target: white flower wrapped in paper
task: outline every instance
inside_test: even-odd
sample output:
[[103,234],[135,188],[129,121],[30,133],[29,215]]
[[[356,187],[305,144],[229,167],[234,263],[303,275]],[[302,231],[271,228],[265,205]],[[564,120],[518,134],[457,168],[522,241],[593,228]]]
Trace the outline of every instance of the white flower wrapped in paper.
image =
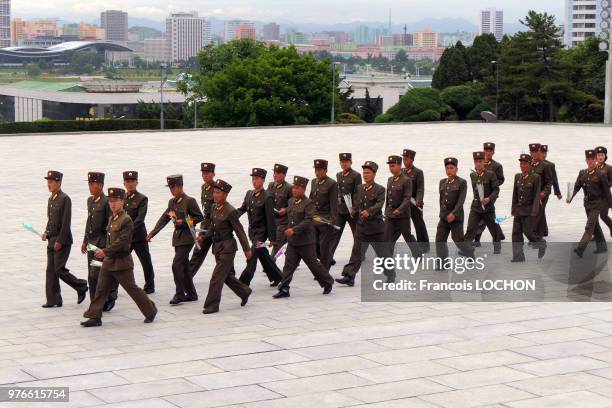
[[22,225],[24,229],[33,233],[40,237],[42,237],[42,234],[33,227],[31,223],[23,223]]

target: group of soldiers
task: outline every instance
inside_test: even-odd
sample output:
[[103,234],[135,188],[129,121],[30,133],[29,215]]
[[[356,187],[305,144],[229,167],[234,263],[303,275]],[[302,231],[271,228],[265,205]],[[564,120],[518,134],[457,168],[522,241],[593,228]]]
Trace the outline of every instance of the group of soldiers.
[[[416,152],[406,148],[401,155],[389,155],[386,162],[390,173],[385,187],[375,182],[380,167],[374,161],[366,161],[359,172],[353,169],[351,153],[339,153],[340,169],[334,179],[328,176],[328,161],[321,159],[314,160],[314,179],[294,176],[292,185],[286,180],[288,166],[275,163],[272,181],[265,187],[267,170],[254,167],[250,174],[253,188],[247,192],[240,207],[235,208],[226,200],[233,186],[223,180],[215,179],[215,163],[201,163],[201,206],[183,190],[183,175],[169,175],[166,181],[172,197],[153,229],[148,234],[145,224],[148,200],[138,189],[138,171],[123,171],[124,188],[112,187],[104,195],[104,173],[88,172],[90,196],[87,201],[88,215],[81,250],[88,257],[88,280],[78,279],[66,268],[72,242],[71,227],[71,200],[61,189],[63,174],[52,169],[46,176],[50,197],[48,203],[48,222],[42,237],[47,243],[46,298],[45,308],[62,306],[60,279],[77,291],[79,305],[89,291],[91,303],[81,324],[86,327],[102,325],[102,313],[110,311],[116,304],[118,284],[133,298],[149,324],[154,320],[158,309],[148,296],[155,292],[154,270],[148,244],[166,225],[172,222],[174,255],[172,263],[175,290],[170,305],[199,300],[193,280],[209,252],[215,257],[215,263],[203,309],[203,314],[218,313],[224,283],[241,299],[241,307],[246,305],[252,292],[250,285],[259,261],[272,287],[279,289],[273,298],[289,297],[293,274],[303,259],[325,294],[331,293],[334,282],[352,287],[370,245],[379,257],[392,257],[397,239],[403,238],[414,258],[430,251],[430,242],[423,216],[424,173],[414,165]],[[474,168],[470,174],[472,198],[464,234],[464,206],[468,193],[468,181],[458,176],[458,160],[452,156],[443,160],[446,176],[439,183],[439,217],[435,237],[436,258],[448,258],[447,239],[451,236],[461,256],[472,257],[485,228],[491,234],[494,254],[501,254],[501,243],[505,238],[495,214],[495,203],[505,180],[503,166],[494,159],[495,143],[485,142],[482,150],[473,153]],[[542,258],[545,254],[547,237],[546,206],[551,193],[562,199],[554,164],[546,159],[549,146],[534,143],[529,145],[530,154],[519,155],[520,172],[515,175],[512,199],[512,262],[524,262],[524,236]],[[608,215],[611,204],[612,167],[607,164],[607,148],[600,146],[585,152],[587,168],[580,171],[568,204],[582,188],[587,219],[585,231],[575,251],[581,258],[590,240],[595,239],[597,253],[607,251],[605,237],[599,223],[600,217],[612,232],[612,223]],[[348,223],[353,240],[350,261],[342,268],[342,276],[334,280],[330,274],[335,251]],[[145,284],[142,289],[135,284],[131,251],[136,251],[144,272]],[[238,246],[236,236],[247,260],[245,270],[236,278],[234,261]],[[384,273],[388,283],[395,281],[395,270],[387,269]],[[239,218],[246,213],[249,231],[244,230]],[[284,254],[282,269],[275,262]]]

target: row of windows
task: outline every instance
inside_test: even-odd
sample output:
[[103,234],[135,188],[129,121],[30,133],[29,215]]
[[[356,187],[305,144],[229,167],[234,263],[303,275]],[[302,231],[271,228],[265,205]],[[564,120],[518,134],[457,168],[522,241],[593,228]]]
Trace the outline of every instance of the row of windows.
[[596,24],[594,23],[573,23],[572,27],[575,28],[596,28]]
[[577,6],[575,6],[574,5],[573,10],[596,10],[597,8],[597,6],[595,5],[581,5]]
[[595,35],[595,33],[593,32],[573,32],[572,35],[574,37],[594,37]]
[[573,17],[575,19],[594,19],[596,18],[596,14],[574,14]]

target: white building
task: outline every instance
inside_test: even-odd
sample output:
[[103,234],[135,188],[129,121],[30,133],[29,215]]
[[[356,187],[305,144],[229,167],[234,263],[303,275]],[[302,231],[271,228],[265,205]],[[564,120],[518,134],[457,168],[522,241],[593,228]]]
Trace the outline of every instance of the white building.
[[144,44],[143,49],[143,60],[150,62],[163,62],[168,61],[167,46],[167,41],[163,38],[148,38],[143,41]]
[[204,17],[198,17],[197,11],[188,12],[172,13],[166,20],[166,32],[165,36],[167,49],[167,56],[172,62],[185,61],[192,57],[196,56],[203,46],[212,42],[210,22],[206,21]]
[[489,8],[481,11],[481,19],[480,34],[486,34],[491,33],[495,35],[497,41],[501,41],[503,37],[504,33],[504,25],[503,10],[498,10],[494,8]]
[[11,46],[11,22],[10,24],[11,16],[11,0],[0,0],[0,48],[9,47]]
[[575,46],[584,41],[586,38],[599,35],[601,6],[600,5],[601,0],[565,0],[565,29],[564,42],[567,47]]
[[232,41],[236,39],[236,31],[240,24],[247,22],[243,20],[230,20],[225,22],[224,29],[224,42],[227,42]]

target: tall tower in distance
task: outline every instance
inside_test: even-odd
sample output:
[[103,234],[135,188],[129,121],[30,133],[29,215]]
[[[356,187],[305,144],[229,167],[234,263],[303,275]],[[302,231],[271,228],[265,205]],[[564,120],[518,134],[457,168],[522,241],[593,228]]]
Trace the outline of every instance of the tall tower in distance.
[[106,40],[117,42],[128,42],[128,13],[120,10],[108,10],[101,13],[100,17],[101,27],[105,30]]
[[481,21],[480,34],[485,34],[492,33],[496,37],[497,41],[501,41],[503,37],[504,33],[504,25],[503,10],[498,10],[494,8],[489,8],[481,11]]
[[0,0],[0,48],[9,47],[11,44],[11,4],[10,0]]

